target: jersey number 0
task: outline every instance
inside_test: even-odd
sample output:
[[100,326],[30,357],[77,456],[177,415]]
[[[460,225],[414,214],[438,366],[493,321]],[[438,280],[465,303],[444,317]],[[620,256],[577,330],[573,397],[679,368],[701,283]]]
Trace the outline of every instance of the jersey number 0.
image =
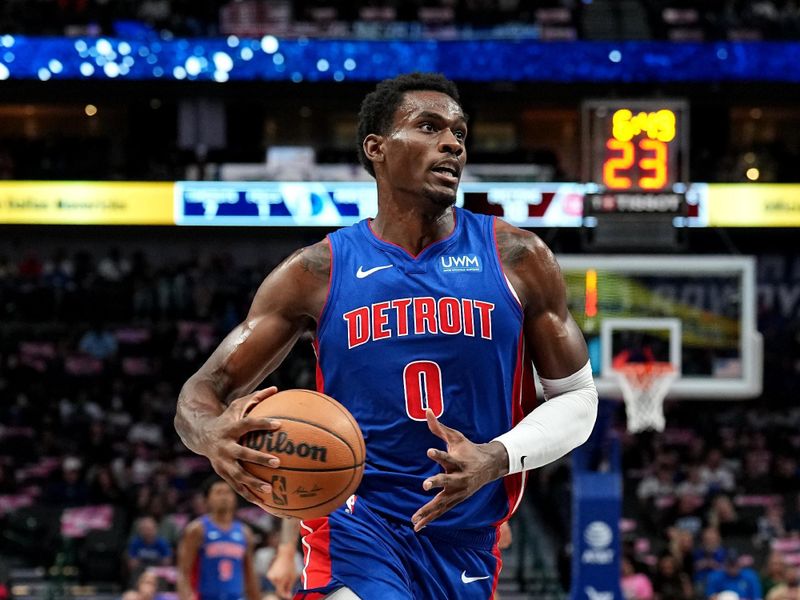
[[426,421],[426,409],[430,408],[438,419],[443,413],[443,399],[441,370],[437,362],[427,361],[413,361],[406,365],[403,375],[406,412],[411,419],[419,421]]

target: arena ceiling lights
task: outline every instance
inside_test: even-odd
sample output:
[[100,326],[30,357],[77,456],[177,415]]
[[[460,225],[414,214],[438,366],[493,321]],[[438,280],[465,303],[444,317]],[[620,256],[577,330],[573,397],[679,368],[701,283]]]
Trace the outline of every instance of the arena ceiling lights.
[[279,39],[270,35],[259,38],[222,38],[164,39],[156,35],[132,39],[104,37],[96,38],[40,37],[0,35],[0,80],[154,80],[177,81],[263,81],[310,82],[374,81],[412,71],[438,71],[457,81],[526,81],[572,83],[691,82],[800,82],[796,59],[800,54],[800,42],[711,42],[705,43],[637,42],[545,42],[530,39],[408,40],[377,40]]

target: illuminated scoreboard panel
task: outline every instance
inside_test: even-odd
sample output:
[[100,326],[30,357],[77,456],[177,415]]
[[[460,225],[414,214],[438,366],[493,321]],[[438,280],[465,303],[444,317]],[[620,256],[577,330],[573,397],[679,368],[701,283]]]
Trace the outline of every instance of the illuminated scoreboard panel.
[[631,101],[609,100],[585,102],[583,109],[583,162],[584,180],[599,185],[602,191],[625,193],[629,192],[650,193],[671,192],[675,184],[686,182],[688,178],[688,107],[683,101]]

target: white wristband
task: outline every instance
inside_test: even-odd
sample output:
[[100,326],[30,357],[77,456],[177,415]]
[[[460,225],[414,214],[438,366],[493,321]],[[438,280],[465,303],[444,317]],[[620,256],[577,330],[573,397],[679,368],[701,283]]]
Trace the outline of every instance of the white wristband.
[[587,440],[594,426],[597,414],[598,397],[592,376],[591,366],[588,361],[580,370],[567,377],[555,380],[540,378],[544,391],[546,401],[521,420],[511,431],[494,438],[506,447],[509,458],[509,474],[540,467],[561,457]]

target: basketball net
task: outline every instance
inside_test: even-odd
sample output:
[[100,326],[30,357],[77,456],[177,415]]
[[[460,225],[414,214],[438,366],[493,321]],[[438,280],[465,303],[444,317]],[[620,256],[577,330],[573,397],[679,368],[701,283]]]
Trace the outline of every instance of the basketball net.
[[627,428],[630,433],[636,433],[649,429],[653,429],[660,432],[665,429],[665,420],[663,408],[663,403],[671,384],[677,377],[678,373],[670,362],[650,361],[641,363],[626,363],[614,369],[614,375],[622,392],[626,408],[627,422]]

